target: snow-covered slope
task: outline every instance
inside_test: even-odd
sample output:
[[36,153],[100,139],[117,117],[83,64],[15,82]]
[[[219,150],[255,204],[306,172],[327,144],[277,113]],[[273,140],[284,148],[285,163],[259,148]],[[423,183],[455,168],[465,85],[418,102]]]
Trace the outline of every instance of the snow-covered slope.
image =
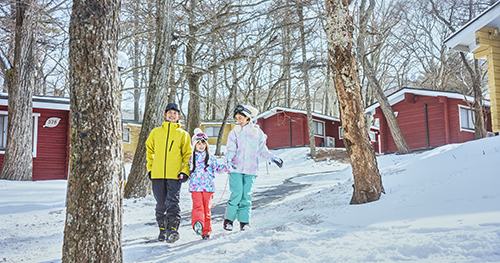
[[[252,229],[245,232],[236,231],[230,232],[222,230],[222,218],[229,191],[225,186],[227,174],[217,175],[214,204],[221,200],[213,210],[214,231],[210,240],[202,241],[190,227],[189,214],[191,203],[187,187],[183,187],[181,195],[183,218],[180,229],[181,239],[173,244],[154,242],[158,232],[154,217],[155,200],[150,196],[140,199],[124,200],[123,254],[125,262],[372,262],[500,262],[500,136],[466,143],[449,145],[417,154],[380,156],[378,162],[386,193],[379,201],[361,205],[349,205],[352,192],[352,176],[350,166],[333,161],[315,162],[307,158],[308,148],[282,149],[274,152],[286,161],[283,170],[262,163],[253,193],[254,205],[251,223]],[[64,224],[66,181],[16,182],[0,180],[0,262],[60,262]]]

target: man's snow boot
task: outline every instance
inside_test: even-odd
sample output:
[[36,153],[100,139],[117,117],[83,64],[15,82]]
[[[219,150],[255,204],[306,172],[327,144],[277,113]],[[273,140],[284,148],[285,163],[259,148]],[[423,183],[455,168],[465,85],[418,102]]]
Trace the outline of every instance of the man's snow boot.
[[166,242],[168,243],[172,243],[176,242],[179,238],[178,228],[180,223],[180,219],[173,217],[167,219],[167,228]]
[[223,224],[223,228],[228,231],[232,231],[233,229],[233,221],[229,220],[230,219],[225,219]]
[[193,227],[193,228],[197,235],[202,235],[203,230],[203,226],[201,222],[200,221],[196,221]]
[[249,223],[244,223],[240,222],[240,230],[243,231],[248,230],[250,227]]
[[158,223],[160,232],[158,237],[158,241],[164,241],[166,237],[166,233],[165,224],[163,223]]

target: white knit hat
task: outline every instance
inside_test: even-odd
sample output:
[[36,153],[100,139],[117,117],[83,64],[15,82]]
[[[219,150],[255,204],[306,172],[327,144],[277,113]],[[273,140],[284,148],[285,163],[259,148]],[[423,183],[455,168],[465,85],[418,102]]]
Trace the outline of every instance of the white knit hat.
[[[196,143],[199,141],[203,141],[208,142],[208,136],[204,133],[203,132],[200,128],[196,128],[194,131],[194,134],[192,138],[192,148],[194,151]],[[208,145],[207,146],[208,148]]]

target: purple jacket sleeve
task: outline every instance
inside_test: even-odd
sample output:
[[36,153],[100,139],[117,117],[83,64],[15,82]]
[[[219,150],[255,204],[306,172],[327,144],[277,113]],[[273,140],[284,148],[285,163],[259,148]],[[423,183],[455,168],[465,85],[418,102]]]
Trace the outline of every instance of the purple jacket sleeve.
[[229,171],[227,165],[224,163],[219,164],[217,160],[214,156],[210,156],[211,160],[211,163],[213,171],[217,173],[228,173]]
[[276,157],[276,156],[269,151],[266,144],[267,136],[266,136],[259,127],[260,139],[258,149],[257,151],[259,156],[263,159],[266,160],[270,160]]

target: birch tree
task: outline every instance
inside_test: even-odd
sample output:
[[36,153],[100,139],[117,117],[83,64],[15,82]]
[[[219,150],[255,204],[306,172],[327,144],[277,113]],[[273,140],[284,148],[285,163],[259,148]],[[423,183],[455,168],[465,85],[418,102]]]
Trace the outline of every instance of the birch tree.
[[354,180],[354,191],[350,203],[353,204],[360,204],[375,201],[379,199],[384,190],[374,151],[371,145],[368,133],[365,127],[363,103],[355,59],[352,54],[353,42],[353,23],[348,8],[349,2],[345,0],[325,0],[326,14],[326,20],[325,27],[328,49],[328,63],[333,75],[333,79],[339,100],[340,110],[340,117],[342,124],[344,145],[350,157]]
[[71,41],[69,46],[70,96],[70,167],[68,183],[62,262],[122,262],[121,234],[122,230],[122,205],[123,167],[120,101],[120,90],[117,57],[118,48],[120,5],[120,0],[74,0],[69,31]]

